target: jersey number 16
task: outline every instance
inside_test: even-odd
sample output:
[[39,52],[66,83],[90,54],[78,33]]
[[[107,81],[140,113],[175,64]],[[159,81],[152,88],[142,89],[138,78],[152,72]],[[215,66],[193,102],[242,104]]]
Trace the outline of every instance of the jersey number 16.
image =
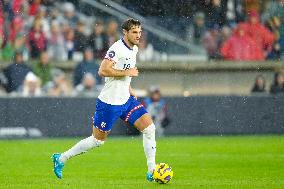
[[123,69],[126,70],[130,69],[130,64],[124,64]]

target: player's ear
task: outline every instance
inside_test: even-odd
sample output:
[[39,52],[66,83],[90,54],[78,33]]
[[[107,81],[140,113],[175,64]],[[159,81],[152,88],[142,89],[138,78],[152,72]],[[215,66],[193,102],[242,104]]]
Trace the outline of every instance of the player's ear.
[[129,32],[127,30],[123,29],[123,34],[125,35]]

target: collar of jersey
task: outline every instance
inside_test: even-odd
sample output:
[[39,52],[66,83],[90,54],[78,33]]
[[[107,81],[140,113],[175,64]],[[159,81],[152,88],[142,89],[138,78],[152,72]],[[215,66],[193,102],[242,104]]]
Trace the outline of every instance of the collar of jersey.
[[122,37],[121,40],[126,47],[130,50],[134,50],[133,49],[129,47],[126,43]]

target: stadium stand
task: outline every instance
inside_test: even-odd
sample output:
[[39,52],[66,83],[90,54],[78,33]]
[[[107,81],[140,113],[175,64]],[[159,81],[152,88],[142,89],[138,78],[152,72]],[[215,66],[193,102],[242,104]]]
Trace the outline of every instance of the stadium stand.
[[[266,79],[268,89],[273,81],[274,72],[284,70],[281,61],[284,57],[284,27],[283,0],[271,1],[234,1],[230,0],[222,1],[218,0],[206,1],[180,1],[179,6],[171,6],[171,1],[148,1],[136,2],[125,0],[117,2],[101,0],[96,2],[87,0],[80,1],[26,0],[16,0],[8,1],[2,0],[0,4],[0,64],[1,82],[0,95],[12,96],[9,78],[6,74],[9,65],[12,64],[15,53],[22,53],[23,59],[41,81],[42,95],[72,95],[76,93],[76,86],[72,87],[75,66],[84,59],[83,53],[85,49],[92,49],[95,60],[93,64],[97,66],[108,47],[121,36],[119,27],[120,23],[127,15],[140,19],[145,25],[140,51],[138,57],[142,63],[138,65],[142,71],[143,81],[133,81],[139,88],[146,90],[152,83],[146,78],[152,74],[156,79],[156,83],[160,85],[164,95],[228,94],[250,94],[255,77],[261,73]],[[54,92],[48,92],[51,85],[48,81],[55,82],[55,76],[64,72],[64,86],[69,89],[62,93]],[[23,71],[24,75],[15,90],[17,95],[23,87],[25,75],[29,72]],[[45,66],[41,66],[41,54],[46,54],[50,63]],[[176,78],[170,85],[166,78],[172,77]],[[219,80],[217,75],[227,78],[227,82]],[[247,45],[252,48],[247,49],[241,48]],[[101,79],[96,77],[96,82],[101,82]],[[240,82],[232,82],[237,78]]]

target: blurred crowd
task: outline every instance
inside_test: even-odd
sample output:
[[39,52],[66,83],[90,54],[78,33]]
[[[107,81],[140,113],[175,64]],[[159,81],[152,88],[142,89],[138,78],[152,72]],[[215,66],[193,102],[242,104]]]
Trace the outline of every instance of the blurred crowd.
[[[68,96],[91,97],[97,97],[102,87],[102,78],[98,74],[99,66],[94,58],[92,49],[85,49],[83,52],[84,59],[77,64],[72,74],[73,78],[70,80],[62,70],[55,68],[50,63],[49,54],[45,51],[41,52],[39,56],[39,60],[35,61],[32,63],[28,64],[24,61],[23,52],[19,51],[15,52],[14,62],[5,68],[2,73],[0,71],[0,94],[2,90],[2,95],[9,94],[9,96],[28,97],[34,97],[49,96],[53,97]],[[72,79],[73,83],[70,82]]]
[[279,60],[284,59],[284,0],[273,0],[269,1],[249,0],[240,1],[226,0],[213,0],[209,1],[205,1],[205,8],[203,12],[197,12],[194,16],[193,24],[189,29],[189,35],[193,43],[203,45],[207,52],[209,60],[216,59],[220,59],[236,61],[251,61],[274,60]]
[[[88,17],[77,12],[74,5],[69,2],[57,2],[53,0],[0,0],[0,60],[4,62],[12,62],[9,66],[0,71],[0,94],[8,93],[12,96],[68,96],[89,95],[98,93],[101,87],[103,80],[97,75],[98,65],[108,49],[114,42],[121,38],[119,24],[116,20],[111,18],[103,20],[97,17]],[[78,63],[71,77],[68,78],[62,70],[55,69],[50,62],[61,63],[70,61]],[[153,47],[146,44],[146,35],[142,37],[139,58],[146,61],[149,57],[153,57]]]
[[84,49],[91,48],[94,54],[94,58],[102,58],[109,46],[115,41],[119,39],[120,35],[118,27],[118,23],[114,20],[109,20],[106,24],[103,20],[97,19],[90,24],[76,13],[75,7],[71,2],[60,3],[55,6],[55,1],[51,0],[0,0],[0,36],[1,58],[5,60],[10,60],[16,51],[23,51],[25,60],[29,58],[36,59],[40,57],[41,52],[47,52],[50,58],[57,61],[76,60],[82,59]]
[[[0,93],[4,94],[7,92],[11,96],[96,96],[100,89],[102,84],[102,79],[97,75],[98,67],[98,60],[102,59],[109,46],[119,39],[118,24],[115,20],[110,20],[106,23],[99,19],[95,20],[91,26],[86,27],[86,22],[77,15],[73,4],[68,2],[60,4],[60,9],[55,6],[56,1],[50,0],[0,0],[0,60],[12,63],[0,72]],[[62,70],[56,69],[50,64],[51,61],[55,62],[68,61],[69,59],[78,63],[72,75],[74,77],[70,80]]]
[[[103,82],[97,73],[99,62],[112,44],[121,37],[119,23],[114,19],[101,19],[97,17],[91,20],[83,17],[76,10],[74,4],[68,2],[62,2],[51,0],[0,0],[0,61],[11,63],[0,72],[0,95],[8,93],[13,96],[95,96],[101,89]],[[284,60],[284,0],[207,0],[197,1],[193,0],[187,1],[181,0],[180,6],[172,7],[178,9],[174,12],[170,11],[171,0],[161,6],[145,6],[154,4],[161,5],[158,1],[140,1],[139,8],[146,16],[168,15],[174,18],[179,14],[192,17],[191,24],[179,26],[185,26],[183,33],[187,36],[189,43],[202,46],[206,49],[209,60],[216,59],[239,61]],[[139,51],[138,58],[143,61],[152,60],[156,57],[161,57],[165,54],[155,52],[153,45],[147,42],[147,33],[143,33]],[[62,70],[57,69],[49,62],[68,62],[69,60],[77,62],[70,79]],[[121,2],[134,6],[135,2],[126,0]]]

